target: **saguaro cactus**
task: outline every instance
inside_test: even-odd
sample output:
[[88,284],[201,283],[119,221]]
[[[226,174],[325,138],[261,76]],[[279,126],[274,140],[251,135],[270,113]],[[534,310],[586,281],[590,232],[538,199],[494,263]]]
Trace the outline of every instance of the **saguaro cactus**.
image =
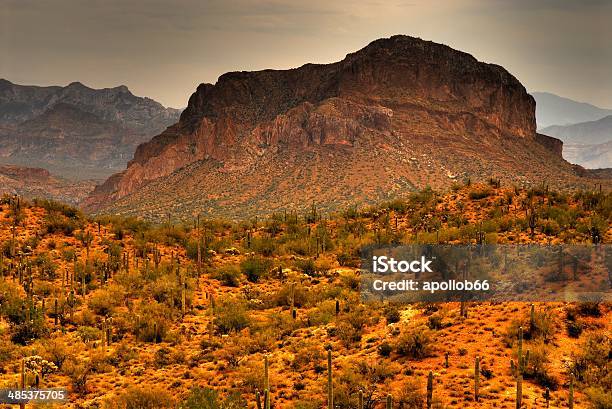
[[264,389],[266,390],[270,390],[269,377],[269,365],[268,356],[266,355],[264,355]]
[[479,385],[480,365],[480,359],[477,355],[475,359],[474,372],[474,393],[475,401],[478,402],[479,400]]
[[186,313],[186,294],[187,286],[186,282],[183,282],[181,293],[181,306],[182,316],[184,317]]
[[517,358],[518,362],[516,367],[511,360],[511,366],[514,367],[513,372],[515,372],[517,386],[516,389],[516,408],[520,409],[522,405],[522,382],[524,371],[528,364],[529,360],[529,350],[523,355],[523,328],[519,326],[518,335],[518,349]]
[[427,398],[426,396],[427,409],[431,409],[432,408],[433,396],[433,373],[434,372],[430,371],[428,376],[427,387]]
[[358,395],[358,409],[363,409],[364,407],[364,399],[363,390],[360,389]]
[[270,395],[269,390],[265,389],[264,392],[264,408],[266,409],[270,409]]
[[328,397],[328,408],[333,409],[334,405],[333,381],[332,366],[332,357],[331,346],[328,346],[327,351],[327,355],[328,377],[327,381]]
[[573,409],[574,405],[574,375],[570,373],[569,395],[568,406],[569,409]]
[[392,396],[391,394],[387,394],[386,403],[386,409],[392,409]]

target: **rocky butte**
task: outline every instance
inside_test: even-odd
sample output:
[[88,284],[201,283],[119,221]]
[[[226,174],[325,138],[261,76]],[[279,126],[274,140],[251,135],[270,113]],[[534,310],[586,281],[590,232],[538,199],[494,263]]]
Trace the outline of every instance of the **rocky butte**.
[[571,165],[561,158],[561,141],[536,133],[535,102],[519,81],[501,66],[480,62],[470,55],[443,45],[407,36],[395,36],[377,41],[333,64],[307,64],[296,69],[225,73],[215,84],[201,84],[193,94],[179,121],[164,132],[138,147],[126,170],[111,177],[83,203],[88,210],[138,215],[148,218],[167,216],[186,218],[199,214],[240,218],[282,210],[305,209],[314,202],[325,211],[354,204],[375,203],[427,186],[446,188],[469,177],[473,180],[498,177],[505,183],[528,184],[548,183],[559,186],[575,186],[586,182]]

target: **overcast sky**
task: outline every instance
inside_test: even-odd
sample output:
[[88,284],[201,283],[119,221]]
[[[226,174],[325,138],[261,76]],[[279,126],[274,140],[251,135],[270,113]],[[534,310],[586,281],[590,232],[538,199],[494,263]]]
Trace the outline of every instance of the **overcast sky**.
[[439,42],[470,53],[480,60],[503,65],[531,91],[547,91],[612,109],[612,0],[563,1],[559,0],[376,0],[356,2],[341,0],[171,0],[0,0],[0,77],[20,84],[65,85],[75,80],[96,88],[126,84],[136,95],[149,96],[167,106],[184,107],[190,95],[201,82],[213,82],[226,71],[297,67],[307,62],[325,63],[339,60],[377,38],[398,34],[405,34]]

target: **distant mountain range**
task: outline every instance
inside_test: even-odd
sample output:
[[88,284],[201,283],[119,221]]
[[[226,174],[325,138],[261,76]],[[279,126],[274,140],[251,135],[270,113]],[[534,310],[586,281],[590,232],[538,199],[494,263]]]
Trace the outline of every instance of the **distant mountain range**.
[[541,130],[542,133],[558,138],[564,142],[563,155],[570,162],[578,164],[587,168],[608,168],[612,167],[612,115],[611,115],[595,121],[586,122],[563,126],[556,125],[545,128]]
[[226,73],[214,84],[201,84],[193,94],[178,123],[139,147],[126,170],[111,177],[87,198],[83,205],[90,211],[140,216],[156,220],[171,213],[172,217],[189,219],[197,214],[243,219],[257,214],[308,209],[314,201],[322,211],[338,210],[350,205],[378,203],[427,186],[446,188],[469,179],[475,181],[497,176],[505,184],[566,186],[593,185],[586,177],[592,174],[572,165],[561,158],[562,142],[536,132],[535,102],[518,80],[500,66],[480,62],[470,55],[443,45],[403,35],[379,40],[333,64],[307,64],[295,69]]
[[178,121],[181,110],[164,107],[152,99],[135,96],[124,86],[100,89],[92,89],[78,82],[74,82],[65,87],[57,86],[40,87],[19,85],[0,79],[0,163],[44,168],[60,176],[73,179],[101,179],[123,169],[132,157],[137,146]]
[[588,103],[578,102],[546,92],[533,92],[532,95],[536,102],[536,116],[538,129],[542,129],[554,125],[569,125],[583,122],[594,121],[610,115],[612,115],[612,110],[598,107]]

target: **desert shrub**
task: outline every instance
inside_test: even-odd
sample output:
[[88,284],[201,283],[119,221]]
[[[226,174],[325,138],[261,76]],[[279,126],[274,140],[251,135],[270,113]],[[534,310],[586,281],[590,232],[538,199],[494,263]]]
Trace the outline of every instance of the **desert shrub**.
[[75,359],[68,359],[64,365],[63,371],[70,378],[72,386],[73,391],[82,396],[87,393],[87,381],[92,372],[92,368],[89,362],[82,362]]
[[318,304],[316,308],[312,310],[307,312],[308,321],[311,326],[316,326],[325,325],[332,321],[335,315],[335,300],[327,300]]
[[585,390],[587,396],[590,401],[592,409],[608,409],[612,408],[612,394],[610,393],[610,389],[605,389],[601,387],[592,387]]
[[545,344],[543,340],[540,340],[527,347],[530,352],[528,364],[525,370],[524,376],[528,379],[532,379],[544,388],[549,388],[555,391],[558,387],[558,380],[550,374],[550,359],[549,361],[550,352],[549,347]]
[[170,364],[170,355],[171,351],[169,348],[165,347],[161,347],[155,352],[154,357],[154,363],[156,367],[161,368],[162,368]]
[[262,277],[266,275],[271,267],[271,261],[267,259],[260,257],[250,257],[241,262],[241,269],[243,273],[249,281],[254,282],[258,282]]
[[55,338],[50,339],[42,341],[42,356],[46,359],[54,364],[59,369],[61,369],[65,361],[71,357],[72,355],[66,346],[66,342],[63,340]]
[[388,304],[385,308],[384,312],[387,323],[388,324],[396,323],[400,321],[401,317],[401,313],[399,309],[396,305],[392,304]]
[[253,238],[251,242],[251,249],[255,252],[262,255],[262,256],[269,257],[275,254],[276,250],[276,242],[274,239],[265,237],[257,238]]
[[49,234],[62,234],[68,236],[72,236],[75,230],[82,228],[82,223],[75,219],[68,218],[58,212],[50,212],[45,216],[44,221],[44,227],[48,235]]
[[169,321],[173,318],[173,311],[168,307],[155,301],[147,301],[139,304],[135,316],[126,317],[132,324],[132,332],[136,335],[139,340],[146,342],[159,342],[163,341],[167,333],[169,325]]
[[405,356],[417,359],[421,359],[430,356],[433,351],[433,342],[431,330],[424,326],[409,326],[404,328],[403,328],[395,346],[397,353],[402,356]]
[[595,302],[582,302],[576,304],[575,310],[577,314],[583,316],[596,317],[600,317],[602,314],[600,308],[600,304]]
[[302,341],[297,345],[295,347],[294,358],[291,363],[291,367],[296,371],[300,371],[306,368],[310,365],[315,365],[320,362],[324,362],[325,356],[323,349],[319,344],[307,343],[307,341]]
[[34,199],[33,203],[36,206],[42,207],[49,212],[55,212],[59,213],[68,218],[74,219],[78,219],[83,218],[82,213],[77,209],[68,205],[50,200],[44,199]]
[[[182,299],[182,287],[174,276],[168,274],[160,277],[153,282],[150,286],[152,297],[159,303],[163,303],[169,307],[180,306]],[[189,303],[189,299],[186,301]]]
[[612,389],[612,368],[610,364],[610,360],[612,356],[612,339],[608,333],[602,332],[591,332],[583,342],[579,351],[573,355],[569,370],[575,375],[577,380],[585,383],[590,386],[600,386],[608,390]]
[[247,402],[236,392],[232,392],[224,399],[220,397],[217,391],[209,388],[194,387],[190,392],[185,401],[181,404],[181,408],[186,409],[238,409],[247,408]]
[[79,326],[77,332],[79,336],[84,343],[88,343],[92,341],[102,339],[102,332],[100,329],[90,326]]
[[[292,298],[292,284],[286,284],[277,291],[272,297],[272,301],[273,305],[278,306],[290,306]],[[298,283],[293,285],[293,289],[294,305],[297,307],[302,307],[306,305],[308,301],[308,294],[304,286]]]
[[572,338],[579,338],[583,331],[583,325],[581,321],[573,320],[568,320],[566,324],[566,327],[568,335]]
[[504,342],[510,348],[518,338],[519,327],[523,327],[523,336],[525,340],[536,340],[540,339],[547,343],[551,341],[555,334],[556,323],[554,314],[552,312],[544,310],[536,310],[534,316],[534,326],[531,325],[530,313],[528,313],[521,319],[512,321],[508,327],[504,336]]
[[470,191],[468,195],[469,199],[474,200],[479,200],[483,199],[492,195],[492,193],[491,189],[487,188],[481,188],[476,190]]
[[163,389],[151,387],[144,388],[134,387],[129,387],[126,391],[111,402],[106,403],[108,409],[112,408],[117,409],[169,409],[174,407],[174,402],[170,394]]
[[222,267],[213,274],[213,278],[214,278],[222,282],[225,286],[236,287],[240,284],[240,278],[241,272],[239,267],[235,265],[230,265]]
[[8,340],[4,340],[0,339],[0,372],[4,364],[13,361],[16,356],[18,351],[17,349],[18,347]]
[[296,268],[302,272],[303,273],[309,276],[315,276],[317,273],[317,269],[314,260],[310,258],[306,258],[308,259],[300,259],[296,260],[295,264]]
[[28,322],[24,322],[15,326],[12,331],[11,338],[11,342],[22,345],[26,345],[32,341],[41,338],[48,336],[49,331],[43,319],[37,318]]
[[422,409],[425,405],[426,401],[426,397],[423,391],[423,386],[419,384],[415,379],[409,379],[402,384],[397,400],[397,404],[399,408],[406,409]]
[[233,332],[237,332],[249,326],[250,324],[250,320],[247,311],[246,304],[243,299],[235,298],[227,298],[220,301],[215,308],[215,316],[214,323],[219,333],[226,334]]
[[377,349],[380,356],[386,357],[390,356],[390,355],[393,350],[393,349],[392,345],[387,342],[384,342],[377,346]]
[[114,285],[107,288],[96,290],[91,296],[88,301],[88,307],[96,314],[100,316],[107,316],[112,315],[116,307],[120,304],[124,296],[122,289],[118,286]]
[[23,303],[19,295],[21,290],[17,284],[9,281],[2,280],[0,283],[0,316],[6,317],[9,322],[13,324],[21,324],[25,319],[25,315],[22,310]]
[[337,336],[342,342],[345,347],[350,347],[351,345],[360,341],[362,336],[362,332],[361,328],[356,328],[344,321],[340,321],[335,328],[335,332]]
[[339,375],[335,391],[334,403],[336,407],[348,409],[357,407],[357,402],[359,390],[363,391],[365,408],[374,408],[376,403],[377,384],[383,383],[394,376],[396,372],[389,364],[384,361],[373,364],[365,361],[361,361],[357,363],[343,367]]

